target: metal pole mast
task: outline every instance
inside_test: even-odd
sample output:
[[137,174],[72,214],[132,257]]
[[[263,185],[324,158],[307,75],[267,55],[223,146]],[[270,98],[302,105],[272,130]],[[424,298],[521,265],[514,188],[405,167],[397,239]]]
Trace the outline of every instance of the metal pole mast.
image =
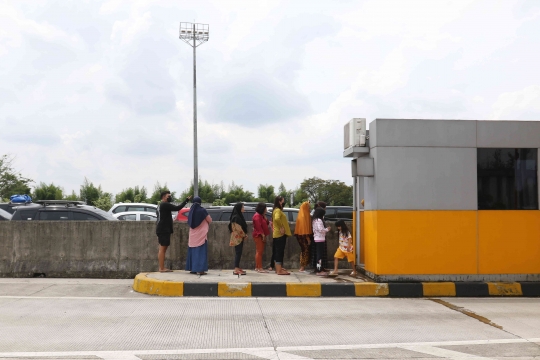
[[[193,109],[194,143],[194,197],[198,195],[198,154],[197,131],[197,105],[196,82],[196,38],[194,35],[193,40]],[[193,32],[195,35],[195,24],[193,24]]]
[[196,47],[201,45],[209,40],[209,24],[204,24],[181,22],[180,25],[180,31],[179,38],[189,45],[193,47],[193,117],[194,161],[193,196],[199,196],[198,179],[198,148],[197,125],[197,95],[196,72]]

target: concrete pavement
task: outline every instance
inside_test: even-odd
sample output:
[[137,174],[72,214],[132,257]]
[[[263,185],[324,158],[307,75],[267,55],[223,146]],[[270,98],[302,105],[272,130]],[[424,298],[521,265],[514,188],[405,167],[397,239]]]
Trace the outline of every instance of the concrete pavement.
[[443,299],[351,298],[168,298],[137,294],[131,288],[131,280],[46,279],[0,279],[0,358],[37,359],[279,359],[529,359],[540,358],[540,298],[447,298]]

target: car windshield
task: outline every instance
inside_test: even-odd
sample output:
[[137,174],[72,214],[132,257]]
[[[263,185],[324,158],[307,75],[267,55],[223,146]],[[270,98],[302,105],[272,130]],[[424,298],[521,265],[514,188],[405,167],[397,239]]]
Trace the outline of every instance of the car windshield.
[[84,206],[85,209],[98,214],[104,218],[108,220],[111,220],[116,221],[118,220],[109,213],[96,207],[88,206]]
[[3,219],[10,220],[12,218],[12,214],[11,214],[8,212],[2,209],[0,209],[0,217],[5,218]]

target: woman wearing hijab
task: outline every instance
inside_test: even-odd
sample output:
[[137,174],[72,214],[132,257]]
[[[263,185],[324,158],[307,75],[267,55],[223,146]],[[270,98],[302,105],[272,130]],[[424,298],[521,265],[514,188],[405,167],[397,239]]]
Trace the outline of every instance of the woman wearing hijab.
[[259,202],[255,210],[255,213],[253,217],[253,231],[252,235],[256,245],[255,264],[255,271],[262,273],[266,273],[269,272],[263,269],[262,260],[264,249],[269,233],[269,220],[266,218],[265,213],[267,211],[266,204],[262,202]]
[[189,233],[188,252],[185,271],[189,271],[193,274],[205,275],[208,270],[208,260],[207,237],[209,225],[212,221],[206,210],[201,205],[202,201],[200,197],[195,197],[193,200],[193,204],[188,215],[188,224],[190,227]]
[[310,245],[313,239],[313,235],[311,219],[310,214],[310,205],[309,200],[301,204],[297,219],[294,233],[296,237],[301,249],[300,258],[300,267],[299,272],[306,272],[305,267],[309,264],[310,260]]
[[231,234],[230,239],[230,246],[235,246],[235,252],[234,269],[233,274],[238,275],[246,275],[246,272],[240,268],[240,261],[243,249],[244,241],[247,237],[247,224],[243,215],[244,210],[244,203],[238,202],[234,207],[231,214],[230,221],[228,226]]

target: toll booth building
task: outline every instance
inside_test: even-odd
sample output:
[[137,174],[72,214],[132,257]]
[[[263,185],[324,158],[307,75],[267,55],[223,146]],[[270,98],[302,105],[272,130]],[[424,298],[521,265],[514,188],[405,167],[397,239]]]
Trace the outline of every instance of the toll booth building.
[[540,121],[492,121],[377,119],[371,122],[366,134],[364,119],[353,119],[345,128],[345,157],[351,157],[354,182],[356,217],[355,235],[360,252],[357,256],[367,275],[379,281],[540,281],[540,230],[538,153],[540,146]]

